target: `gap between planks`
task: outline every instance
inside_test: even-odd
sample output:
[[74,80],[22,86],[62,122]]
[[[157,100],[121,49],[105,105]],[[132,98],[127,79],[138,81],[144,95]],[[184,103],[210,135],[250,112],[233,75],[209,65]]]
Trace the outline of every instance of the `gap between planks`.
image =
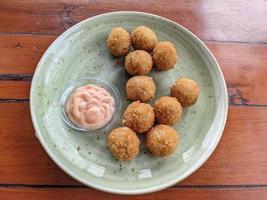
[[3,81],[7,80],[10,81],[10,80],[13,81],[31,81],[33,76],[30,74],[0,74],[0,80]]
[[[248,103],[239,104],[229,103],[228,105],[232,107],[267,107],[267,105],[265,104],[246,104]],[[29,99],[0,99],[0,103],[20,103],[29,102]]]

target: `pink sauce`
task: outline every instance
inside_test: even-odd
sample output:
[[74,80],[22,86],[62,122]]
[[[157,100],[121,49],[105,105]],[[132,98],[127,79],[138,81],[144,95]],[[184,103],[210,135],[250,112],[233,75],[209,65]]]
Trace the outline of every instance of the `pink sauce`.
[[69,118],[72,122],[86,128],[97,128],[102,126],[112,118],[115,108],[114,98],[103,88],[92,84],[80,87],[74,90],[73,94],[70,97],[67,103],[66,107],[66,111]]

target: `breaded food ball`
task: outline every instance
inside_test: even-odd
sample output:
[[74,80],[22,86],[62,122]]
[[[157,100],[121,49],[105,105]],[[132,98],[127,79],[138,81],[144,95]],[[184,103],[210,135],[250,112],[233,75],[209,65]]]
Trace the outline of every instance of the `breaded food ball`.
[[155,96],[156,88],[155,84],[152,78],[153,77],[145,76],[135,76],[133,77],[127,81],[126,86],[126,90],[127,98],[133,101],[141,100],[139,101],[144,102],[151,100],[149,99],[151,99]]
[[175,97],[163,96],[165,97],[160,97],[156,102],[154,106],[154,114],[155,112],[156,121],[160,124],[173,125],[181,119],[182,113],[182,107]]
[[128,33],[125,29],[118,27],[117,28],[113,28],[108,37],[107,42],[108,47],[112,55],[119,57],[124,55],[128,53],[131,45],[131,38],[129,32]]
[[123,124],[138,133],[143,133],[148,131],[152,126],[154,122],[155,118],[154,112],[152,107],[148,104],[144,103],[141,103],[137,101],[135,102],[134,102],[129,105],[128,106],[124,112],[123,121],[122,119]]
[[135,132],[129,128],[127,127],[120,127],[115,129],[109,134],[108,139],[108,146],[112,153],[114,157],[115,157],[120,160],[127,161],[134,159],[138,154],[139,152],[140,141]]
[[177,62],[177,55],[176,50],[173,44],[170,42],[164,41],[166,42],[159,42],[155,47],[152,54],[153,62],[157,69],[160,70],[168,70],[174,67],[174,66]]
[[171,96],[176,97],[176,99],[180,102],[183,107],[191,106],[191,105],[195,104],[198,98],[200,91],[198,84],[193,80],[185,78],[181,78],[183,79],[176,80],[175,84],[171,87]]
[[147,51],[148,52],[152,52],[154,48],[158,41],[157,37],[154,31],[153,31],[149,28],[145,26],[137,26],[139,27],[135,28],[131,34],[131,38],[132,44],[134,48],[134,49],[138,49]]
[[171,127],[167,125],[163,125],[161,124],[152,128],[148,133],[146,142],[147,146],[151,152],[154,156],[161,157],[166,156],[171,154],[176,150],[178,142],[179,142],[179,136],[177,132]]
[[148,73],[151,71],[153,64],[152,58],[150,54],[145,51],[141,50],[138,50],[128,53],[125,59],[125,68],[128,73],[132,75],[143,75]]

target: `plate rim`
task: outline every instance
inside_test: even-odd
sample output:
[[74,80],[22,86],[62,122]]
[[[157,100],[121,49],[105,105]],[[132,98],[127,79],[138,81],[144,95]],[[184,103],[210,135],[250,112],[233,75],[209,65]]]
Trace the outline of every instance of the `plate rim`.
[[[111,193],[117,194],[130,195],[134,195],[145,194],[165,189],[183,180],[189,176],[201,167],[209,158],[213,153],[217,146],[222,136],[225,126],[228,113],[228,94],[224,76],[220,67],[216,59],[207,46],[194,34],[189,30],[184,27],[178,23],[174,21],[161,16],[150,13],[145,12],[133,11],[116,11],[97,15],[86,19],[76,24],[59,35],[49,46],[45,52],[42,56],[38,63],[33,76],[30,89],[30,111],[32,122],[35,132],[37,138],[45,151],[57,166],[74,179],[81,183],[98,190]],[[225,97],[223,101],[225,105],[223,112],[224,115],[221,123],[220,124],[220,128],[217,132],[217,136],[211,147],[209,151],[205,151],[200,158],[195,162],[193,166],[189,168],[182,176],[173,179],[163,184],[151,187],[144,189],[114,189],[103,186],[82,178],[77,175],[70,170],[55,156],[53,152],[45,141],[42,135],[39,126],[37,122],[37,118],[34,113],[35,111],[33,103],[33,98],[34,88],[36,84],[37,79],[37,75],[40,70],[41,66],[47,55],[57,42],[74,29],[78,27],[82,24],[98,18],[107,17],[111,15],[118,15],[123,14],[140,15],[150,17],[161,20],[178,27],[196,40],[207,52],[216,65],[219,75],[222,79],[222,86]]]

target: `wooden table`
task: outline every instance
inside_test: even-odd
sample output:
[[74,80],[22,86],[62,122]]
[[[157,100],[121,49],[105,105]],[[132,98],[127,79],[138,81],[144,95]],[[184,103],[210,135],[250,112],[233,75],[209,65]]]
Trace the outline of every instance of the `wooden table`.
[[[146,200],[163,199],[224,199],[267,199],[267,2],[263,0],[226,0],[222,1],[208,0],[196,1],[182,0],[178,1],[142,0],[122,1],[114,0],[50,0],[42,1],[0,0],[0,196],[0,200],[25,199],[112,199],[142,199]],[[214,54],[221,66],[227,82],[229,97],[229,114],[226,127],[222,138],[215,152],[211,157],[198,171],[182,182],[166,190],[146,195],[125,197],[101,192],[88,188],[73,180],[55,165],[44,151],[35,136],[29,112],[29,89],[33,73],[40,58],[49,45],[57,36],[76,23],[87,18],[98,14],[118,10],[132,10],[149,12],[163,16],[173,20],[188,28],[205,42]]]

